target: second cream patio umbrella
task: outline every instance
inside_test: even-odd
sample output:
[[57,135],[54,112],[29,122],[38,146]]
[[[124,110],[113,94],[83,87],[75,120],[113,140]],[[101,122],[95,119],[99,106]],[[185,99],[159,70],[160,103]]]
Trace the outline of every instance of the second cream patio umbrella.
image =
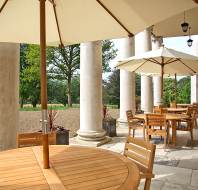
[[[118,38],[130,36],[160,21],[180,12],[198,6],[190,0],[167,0],[166,2],[157,0],[132,0],[134,1],[122,0],[115,1],[107,0],[27,0],[0,0],[0,42],[6,42],[25,43],[40,44],[41,50],[41,97],[42,119],[42,123],[44,134],[43,151],[44,149],[44,168],[49,168],[49,160],[47,126],[47,99],[46,76],[46,44],[53,45],[73,44],[76,43],[106,39]],[[148,9],[147,13],[142,6],[143,4]],[[160,14],[154,11],[156,9],[160,10]],[[162,7],[166,6],[166,10]]]
[[122,60],[120,60],[116,66],[116,68],[138,73],[147,74],[160,74],[161,76],[161,100],[163,97],[163,80],[164,74],[168,74],[173,75],[176,73],[180,75],[192,75],[196,73],[198,73],[198,57],[188,54],[171,49],[163,47],[161,47],[161,48],[141,54]]

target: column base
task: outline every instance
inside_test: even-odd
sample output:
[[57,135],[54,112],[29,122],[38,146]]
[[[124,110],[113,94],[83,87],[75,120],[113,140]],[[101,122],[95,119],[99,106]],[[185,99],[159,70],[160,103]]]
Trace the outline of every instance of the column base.
[[126,119],[118,118],[117,121],[117,126],[120,127],[125,127],[123,128],[127,127],[128,129],[128,123]]
[[99,141],[88,141],[80,139],[78,135],[77,137],[71,138],[70,141],[70,146],[71,144],[74,145],[86,146],[93,147],[98,147],[107,143],[111,141],[112,139],[111,137],[105,136],[104,139],[103,139]]
[[87,141],[100,141],[104,139],[105,139],[106,131],[103,130],[99,131],[84,131],[78,130],[77,135],[78,133],[78,137],[80,140]]

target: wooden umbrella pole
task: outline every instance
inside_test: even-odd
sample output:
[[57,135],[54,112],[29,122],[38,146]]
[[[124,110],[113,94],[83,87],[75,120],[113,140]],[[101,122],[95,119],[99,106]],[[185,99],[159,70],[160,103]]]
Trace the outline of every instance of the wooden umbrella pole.
[[42,117],[42,121],[43,139],[43,165],[44,169],[46,169],[50,168],[49,163],[49,151],[48,138],[47,119],[47,86],[46,67],[46,23],[45,5],[45,1],[47,0],[40,0],[40,45],[41,63],[41,101]]
[[[161,69],[161,100],[163,101],[163,97],[164,83],[163,79],[164,73],[164,65],[162,62]],[[162,103],[163,103],[164,102],[162,102]]]

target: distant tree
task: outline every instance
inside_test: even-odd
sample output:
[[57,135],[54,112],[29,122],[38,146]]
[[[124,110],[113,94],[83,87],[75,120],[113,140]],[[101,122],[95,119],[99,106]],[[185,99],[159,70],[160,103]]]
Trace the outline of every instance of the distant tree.
[[[66,92],[68,100],[68,107],[72,107],[72,79],[77,70],[79,69],[80,65],[80,47],[78,43],[77,45],[73,45],[69,46],[61,47],[56,48],[54,47],[48,49],[48,62],[50,66],[49,67],[49,72],[51,76],[52,77],[59,80],[63,80],[67,82],[66,88]],[[116,50],[114,49],[114,45],[112,41],[108,41],[106,40],[104,41],[103,42],[102,50],[103,52],[102,56],[103,64],[103,70],[108,71],[110,71],[109,62],[112,59],[116,56]]]
[[71,94],[72,94],[71,90],[72,86],[71,86],[73,74],[75,73],[78,68],[79,70],[80,62],[80,48],[78,44],[77,45],[73,45],[69,46],[61,47],[56,48],[56,47],[49,48],[48,53],[48,61],[50,65],[49,68],[49,72],[52,78],[64,81],[67,81],[66,87],[66,92],[68,100],[68,107],[72,107],[72,103]]
[[64,104],[62,105],[66,106],[67,99],[66,92],[66,83],[63,81],[58,80],[54,79],[53,81],[53,79],[49,79],[48,82],[48,102],[52,104],[55,103],[60,104]]
[[[177,81],[177,90],[176,99],[177,103],[190,103],[190,89],[191,91],[190,82],[190,77],[185,77]],[[174,79],[170,78],[168,79],[164,79],[164,101],[167,106],[168,104],[174,100],[175,100],[175,93]]]
[[110,76],[108,77],[107,81],[103,81],[103,100],[104,104],[118,105],[119,107],[120,103],[120,70],[114,70]]
[[35,106],[36,108],[36,104],[39,103],[40,95],[40,50],[39,46],[35,45],[25,45],[20,48],[22,48],[21,55],[22,55],[21,60],[20,68],[21,72],[20,77],[20,94],[22,99],[26,98],[30,101],[34,108]]
[[164,80],[164,91],[163,96],[164,104],[168,106],[170,103],[171,102],[174,100],[175,100],[174,87],[174,80],[171,78],[167,78],[165,79]]
[[80,75],[78,74],[79,75],[75,75],[72,80],[72,102],[78,104],[80,103]]
[[28,93],[27,84],[25,80],[23,79],[25,78],[24,73],[26,69],[28,66],[26,58],[26,53],[28,46],[25,44],[20,44],[20,76],[19,74],[20,82],[19,88],[20,100],[20,107],[23,108],[23,106],[28,97]]
[[187,77],[180,79],[177,84],[177,89],[178,93],[177,94],[177,102],[180,103],[190,103],[191,89],[191,81],[190,77]]
[[[103,82],[103,100],[104,104],[118,105],[119,108],[120,104],[120,70],[114,70],[110,76],[104,81]],[[136,96],[139,97],[140,95],[141,88],[140,75],[136,74],[135,76],[136,86]],[[136,98],[137,100],[139,99],[137,98]]]

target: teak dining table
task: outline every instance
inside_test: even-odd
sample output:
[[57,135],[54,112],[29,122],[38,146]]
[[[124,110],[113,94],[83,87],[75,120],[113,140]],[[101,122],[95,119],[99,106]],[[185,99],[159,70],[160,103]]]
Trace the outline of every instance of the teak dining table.
[[166,108],[169,113],[173,113],[177,114],[186,112],[187,110],[187,108]]
[[[177,122],[185,119],[187,119],[190,117],[186,114],[181,114],[169,113],[165,113],[166,117],[166,120],[169,121],[170,121],[172,129],[172,145],[175,146],[176,146],[176,128]],[[147,114],[136,114],[135,117],[140,119],[144,119],[145,121],[146,115]]]
[[0,190],[15,190],[13,189],[22,190],[97,190],[129,190],[134,189],[136,190],[140,179],[139,170],[135,164],[120,154],[97,148],[92,148],[77,146],[72,146],[54,145],[50,147],[50,169],[43,169],[42,164],[42,146],[21,148],[0,152]]

